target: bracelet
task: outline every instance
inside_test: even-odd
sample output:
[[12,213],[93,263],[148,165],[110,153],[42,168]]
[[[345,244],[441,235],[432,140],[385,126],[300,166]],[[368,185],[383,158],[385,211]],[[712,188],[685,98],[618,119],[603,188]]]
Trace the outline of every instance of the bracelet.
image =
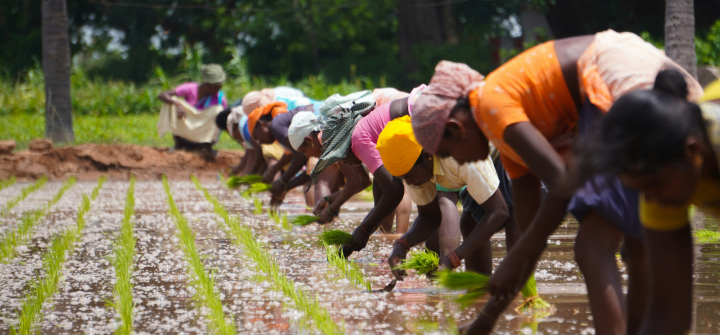
[[371,233],[367,232],[367,230],[365,229],[363,224],[361,222],[360,227],[364,233],[366,233],[368,235],[372,235]]
[[332,202],[329,197],[330,196],[324,196],[323,199],[325,199],[328,203],[330,206],[332,203]]
[[454,251],[447,255],[453,267],[454,268],[452,269],[457,268],[461,265],[461,261],[455,252]]
[[396,244],[400,244],[404,246],[407,249],[405,250],[410,250],[411,247],[408,242],[406,238],[398,238],[400,239],[396,239],[393,243],[393,249]]
[[336,213],[330,210],[330,209],[329,205],[328,207],[326,207],[327,212],[333,216],[334,217],[338,217],[339,215],[339,213]]

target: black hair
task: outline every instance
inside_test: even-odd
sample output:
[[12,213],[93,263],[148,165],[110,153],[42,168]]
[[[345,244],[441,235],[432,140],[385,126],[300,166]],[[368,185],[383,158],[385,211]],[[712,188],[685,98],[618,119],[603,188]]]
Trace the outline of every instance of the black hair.
[[273,119],[273,115],[272,117],[271,113],[267,113],[269,114],[262,115],[259,119],[259,121],[267,122],[271,122]]
[[696,134],[705,137],[704,123],[699,106],[686,100],[688,93],[687,83],[683,75],[675,70],[665,70],[658,73],[653,89],[634,91],[624,95],[617,100],[602,121],[599,131],[595,134],[583,137],[576,147],[578,173],[585,178],[598,173],[613,173],[628,172],[653,173],[673,162],[679,162],[684,159],[686,139],[691,135]]
[[215,121],[216,126],[222,131],[227,131],[227,120],[230,113],[230,109],[226,109],[221,112],[216,116]]

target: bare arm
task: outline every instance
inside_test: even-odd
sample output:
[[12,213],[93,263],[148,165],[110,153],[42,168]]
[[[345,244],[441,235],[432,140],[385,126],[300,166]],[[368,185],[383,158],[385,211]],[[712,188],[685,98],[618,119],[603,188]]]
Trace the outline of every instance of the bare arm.
[[165,103],[170,104],[177,104],[177,102],[173,100],[172,101],[172,97],[177,95],[175,90],[173,88],[172,90],[168,90],[160,93],[157,97],[157,98]]
[[317,221],[322,224],[330,222],[334,218],[326,211],[322,211],[327,207],[333,213],[339,213],[342,206],[345,203],[354,195],[360,192],[369,186],[370,182],[367,174],[362,167],[357,167],[339,163],[339,168],[346,180],[345,187],[327,197],[331,200],[329,205],[324,198],[319,200],[314,211],[315,215],[321,215],[321,220]]
[[[486,213],[477,224],[471,233],[455,251],[459,259],[464,259],[467,257],[486,241],[489,241],[493,234],[498,231],[504,222],[508,219],[509,215],[507,205],[500,191],[496,190],[490,198],[480,205],[484,209]],[[443,263],[441,258],[441,263],[446,265],[450,263]],[[447,259],[447,256],[442,257]]]
[[[401,237],[405,238],[411,247],[419,244],[425,241],[434,235],[440,227],[442,216],[437,196],[429,204],[422,206],[417,206],[418,210],[418,215],[415,219],[408,232]],[[401,244],[396,244],[388,260],[388,264],[393,274],[398,280],[402,281],[406,271],[393,269],[398,266],[401,260],[405,259],[408,249]]]

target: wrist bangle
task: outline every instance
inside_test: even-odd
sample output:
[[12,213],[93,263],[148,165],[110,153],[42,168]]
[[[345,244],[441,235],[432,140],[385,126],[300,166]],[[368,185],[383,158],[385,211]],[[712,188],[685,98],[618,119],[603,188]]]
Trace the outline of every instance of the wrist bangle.
[[329,197],[330,196],[324,196],[323,199],[325,199],[328,203],[330,206],[332,203],[332,202]]
[[457,268],[461,265],[461,261],[457,255],[454,251],[447,255],[453,267],[453,269]]
[[403,245],[406,249],[407,250],[409,250],[411,247],[408,242],[406,238],[398,238],[400,239],[396,239],[393,243],[393,247],[394,249],[395,245],[399,244]]
[[287,186],[287,183],[282,180],[282,178],[279,178],[278,180],[283,186]]
[[373,235],[370,233],[365,229],[363,224],[361,222],[360,227],[364,233],[365,232],[368,235]]
[[331,210],[330,209],[329,205],[328,207],[326,207],[327,212],[330,214],[334,217],[338,217],[339,215],[339,213],[336,213]]

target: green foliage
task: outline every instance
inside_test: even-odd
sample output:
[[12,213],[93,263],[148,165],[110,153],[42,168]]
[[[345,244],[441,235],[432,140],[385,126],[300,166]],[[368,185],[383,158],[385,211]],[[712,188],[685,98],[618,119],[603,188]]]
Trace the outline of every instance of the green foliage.
[[470,271],[460,272],[452,272],[448,270],[436,272],[438,285],[451,290],[466,290],[465,294],[459,296],[455,301],[460,304],[463,309],[474,303],[479,298],[487,292],[487,287],[489,283],[490,277],[486,275]]
[[261,199],[256,197],[252,199],[254,200],[253,201],[254,209],[253,214],[258,215],[262,214],[262,206],[263,204]]
[[372,280],[369,281],[364,277],[363,272],[359,265],[346,259],[342,254],[337,247],[326,244],[324,244],[328,263],[335,268],[346,278],[355,284],[367,290],[368,292],[372,290]]
[[263,176],[255,174],[243,176],[233,176],[227,179],[226,184],[228,188],[233,189],[239,188],[242,185],[257,183],[263,181]]
[[410,269],[414,270],[419,274],[426,274],[438,268],[439,262],[439,256],[435,252],[425,249],[424,251],[418,252],[413,252],[408,259],[404,261],[397,266],[397,269],[406,270]]
[[[42,177],[37,180],[34,184],[22,188],[21,193],[17,196],[7,201],[4,208],[0,212],[0,216],[3,216],[13,208],[21,201],[25,199],[28,195],[34,192],[39,189],[43,188],[47,181],[47,177],[43,175]],[[13,183],[14,183],[14,178],[12,179]]]
[[304,226],[309,225],[319,220],[321,216],[307,215],[299,215],[295,217],[294,217],[291,222],[293,226]]
[[540,311],[549,309],[551,305],[545,301],[538,294],[535,276],[533,273],[521,291],[524,301],[520,306],[516,308],[516,311]]
[[200,302],[208,309],[207,318],[209,319],[211,328],[219,334],[236,334],[234,322],[231,314],[226,321],[219,292],[216,288],[214,275],[207,272],[198,252],[195,242],[195,233],[189,226],[187,220],[179,211],[174,201],[167,178],[164,174],[163,176],[163,183],[169,207],[169,213],[174,219],[178,231],[178,235],[191,275],[193,284],[197,290]]
[[707,230],[694,230],[692,234],[695,238],[696,237],[699,242],[709,242],[716,241],[720,239],[720,232],[711,231]]
[[133,219],[135,211],[135,199],[134,194],[136,178],[133,174],[130,179],[130,184],[126,194],[126,200],[123,218],[120,229],[120,234],[113,242],[113,255],[110,260],[115,270],[116,280],[114,286],[114,296],[113,305],[120,318],[120,325],[116,328],[115,333],[119,335],[128,335],[133,333],[133,312],[134,306],[132,290],[133,290],[132,274],[135,267],[133,260],[135,255],[136,238],[134,232],[134,224]]
[[343,245],[351,243],[352,239],[352,234],[339,230],[324,230],[320,235],[320,239],[322,243],[329,245]]
[[703,65],[720,66],[720,19],[713,24],[708,33],[704,38],[696,37],[695,44],[696,42],[696,49],[698,65]]
[[256,193],[259,193],[270,190],[272,187],[272,185],[260,182],[261,183],[255,183],[251,185],[244,191],[241,194],[243,197],[248,198],[252,195]]
[[292,226],[288,223],[287,212],[283,212],[282,215],[276,210],[269,210],[268,213],[269,218],[275,222],[275,223],[280,225],[284,230],[291,230]]
[[5,180],[0,180],[0,190],[4,189],[13,185],[16,183],[16,178],[15,176],[11,176],[11,177]]

